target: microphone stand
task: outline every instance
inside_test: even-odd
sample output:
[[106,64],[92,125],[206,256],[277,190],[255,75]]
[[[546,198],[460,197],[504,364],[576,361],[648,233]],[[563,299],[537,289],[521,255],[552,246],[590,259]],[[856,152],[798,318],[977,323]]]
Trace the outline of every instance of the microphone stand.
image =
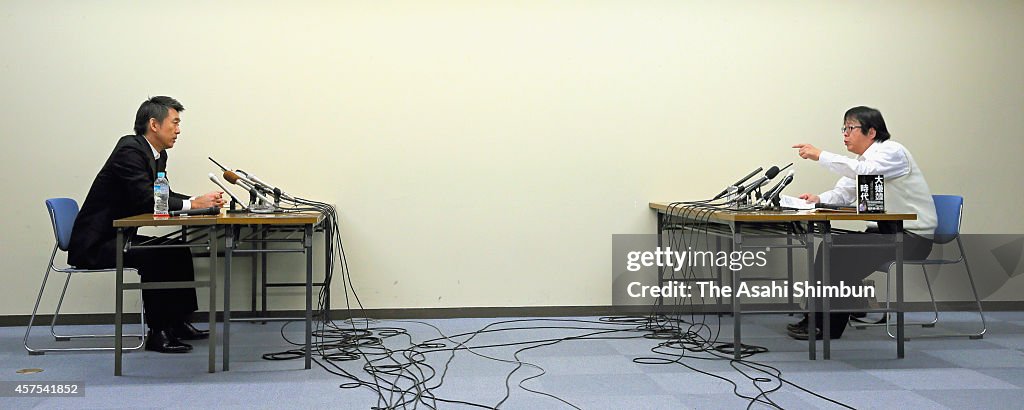
[[254,186],[249,190],[250,198],[250,203],[249,208],[252,213],[272,213],[283,212],[280,206],[280,194],[275,192],[274,202],[269,202],[265,201],[260,197],[266,197],[262,194],[268,193],[258,186]]

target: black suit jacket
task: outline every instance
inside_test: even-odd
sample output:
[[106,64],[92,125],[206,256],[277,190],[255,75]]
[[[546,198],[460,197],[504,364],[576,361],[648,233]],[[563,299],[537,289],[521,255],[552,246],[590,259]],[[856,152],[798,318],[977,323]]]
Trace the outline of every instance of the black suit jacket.
[[[154,202],[153,186],[158,172],[166,170],[167,152],[163,151],[159,160],[155,159],[148,141],[141,135],[127,135],[119,139],[109,157],[97,175],[75,221],[69,246],[68,263],[81,268],[94,268],[113,267],[115,263],[115,253],[116,230],[111,224],[117,219],[153,212]],[[188,196],[170,191],[169,210],[180,210]]]

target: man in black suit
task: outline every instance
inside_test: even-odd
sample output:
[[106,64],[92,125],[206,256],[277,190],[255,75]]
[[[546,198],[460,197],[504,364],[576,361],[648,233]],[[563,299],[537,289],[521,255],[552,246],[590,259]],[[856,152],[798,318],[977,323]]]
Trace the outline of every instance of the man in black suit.
[[[135,134],[121,137],[95,179],[73,227],[67,263],[80,268],[109,268],[115,266],[116,231],[112,224],[117,219],[153,212],[154,204],[154,183],[158,172],[165,171],[167,160],[166,150],[173,147],[180,130],[180,114],[185,108],[172,97],[158,96],[143,102],[137,112],[134,128]],[[166,353],[185,353],[193,348],[180,340],[207,339],[209,331],[200,331],[192,326],[187,318],[198,309],[195,289],[142,290],[142,295],[149,331],[145,349]],[[125,255],[125,265],[139,270],[143,282],[194,281],[194,274],[191,253],[187,247],[166,249],[132,250]],[[224,203],[219,190],[193,198],[171,191],[169,209],[174,210],[220,206]]]

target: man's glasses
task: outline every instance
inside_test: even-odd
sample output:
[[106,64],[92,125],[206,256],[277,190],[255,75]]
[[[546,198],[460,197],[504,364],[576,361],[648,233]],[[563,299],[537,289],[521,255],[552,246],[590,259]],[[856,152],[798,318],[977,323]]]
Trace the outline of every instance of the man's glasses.
[[855,129],[857,128],[861,128],[863,131],[863,126],[845,126],[841,128],[841,132],[845,134],[846,133],[851,132]]

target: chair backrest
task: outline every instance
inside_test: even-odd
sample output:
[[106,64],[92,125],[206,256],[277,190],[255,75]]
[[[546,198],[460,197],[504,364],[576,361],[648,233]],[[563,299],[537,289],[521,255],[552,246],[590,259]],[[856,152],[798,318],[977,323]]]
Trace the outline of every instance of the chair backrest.
[[52,198],[45,201],[51,220],[57,245],[63,251],[67,251],[69,246],[73,226],[79,210],[78,204],[74,199],[68,198]]
[[963,203],[963,197],[956,195],[933,195],[933,198],[936,210],[938,224],[935,230],[934,241],[939,244],[944,244],[950,242],[958,236],[961,222]]

